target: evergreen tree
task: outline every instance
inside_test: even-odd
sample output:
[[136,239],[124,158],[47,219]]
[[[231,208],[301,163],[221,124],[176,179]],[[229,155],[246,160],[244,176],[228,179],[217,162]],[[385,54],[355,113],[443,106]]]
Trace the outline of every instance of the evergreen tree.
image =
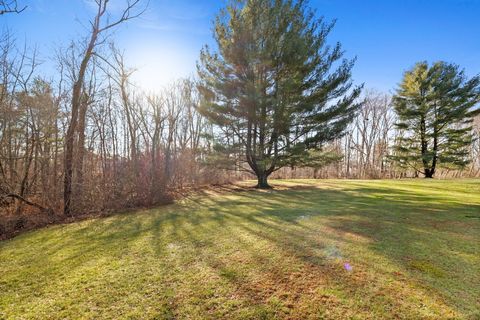
[[469,163],[468,157],[469,147],[472,142],[472,125],[473,117],[480,111],[476,106],[480,99],[480,76],[468,80],[463,71],[456,65],[443,62],[438,62],[430,66],[425,61],[417,64],[412,70],[406,72],[393,100],[395,110],[399,119],[397,125],[404,133],[395,147],[396,154],[393,158],[402,166],[413,168],[427,178],[433,178],[437,167],[463,168]]
[[245,0],[232,2],[216,19],[214,34],[218,47],[218,52],[211,52],[207,46],[201,52],[198,68],[200,79],[199,89],[202,97],[200,111],[224,132],[221,149],[224,157],[233,160],[241,167],[256,175],[259,188],[268,188],[267,178],[273,172],[284,166],[307,166],[324,162],[322,148],[325,143],[342,136],[348,123],[352,120],[359,105],[355,102],[362,88],[352,86],[351,71],[354,62],[342,58],[343,52],[339,43],[332,47],[326,45],[326,39],[335,24],[316,18],[314,12],[308,8],[306,1],[282,0]]

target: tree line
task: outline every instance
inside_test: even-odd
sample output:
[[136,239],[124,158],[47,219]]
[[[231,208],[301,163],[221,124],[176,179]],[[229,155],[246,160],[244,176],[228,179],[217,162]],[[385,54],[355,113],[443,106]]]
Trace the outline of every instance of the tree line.
[[[53,79],[39,73],[39,52],[18,44],[11,33],[3,31],[0,43],[0,206],[3,216],[13,217],[14,226],[4,224],[0,229],[21,228],[25,221],[18,218],[34,209],[50,217],[61,213],[65,216],[169,202],[180,189],[246,178],[257,177],[259,188],[269,188],[268,177],[349,178],[384,178],[480,175],[480,124],[478,104],[480,100],[480,77],[468,78],[463,70],[454,64],[420,62],[406,72],[394,95],[368,90],[352,81],[353,60],[346,60],[340,44],[330,46],[328,38],[334,24],[317,17],[304,0],[249,0],[232,2],[215,20],[214,35],[219,49],[204,48],[199,55],[197,78],[178,80],[154,94],[144,92],[132,82],[134,67],[125,64],[124,53],[113,43],[110,31],[144,13],[146,2],[138,0],[125,1],[124,10],[114,15],[110,10],[110,0],[93,0],[97,10],[91,21],[89,35],[57,50],[54,58],[57,69]],[[1,2],[6,7],[5,12],[21,12],[24,8],[13,2]]]
[[397,177],[411,175],[433,178],[439,166],[447,170],[460,170],[478,162],[475,135],[479,133],[472,123],[480,112],[480,76],[469,78],[459,66],[445,62],[419,62],[405,74],[394,97],[369,93],[360,96],[363,86],[354,86],[351,71],[355,61],[347,60],[339,43],[331,47],[327,38],[334,25],[317,16],[306,1],[247,0],[233,3],[216,18],[214,34],[218,49],[212,52],[208,47],[201,51],[199,66],[199,88],[202,99],[199,111],[221,130],[218,154],[219,163],[245,170],[258,178],[258,188],[269,188],[267,178],[278,170],[288,175],[286,168],[308,168],[302,172],[316,176],[319,170],[329,164],[335,176],[351,178]]
[[154,93],[143,92],[131,80],[134,69],[126,65],[123,52],[112,43],[108,31],[138,16],[144,9],[140,1],[127,2],[125,9],[116,19],[109,13],[109,0],[97,0],[97,14],[92,18],[90,35],[80,41],[73,41],[67,46],[56,51],[55,62],[57,69],[56,77],[52,79],[39,74],[39,52],[18,44],[11,33],[4,32],[0,41],[0,203],[2,220],[6,221],[0,229],[21,228],[26,222],[25,213],[37,211],[48,217],[62,214],[68,217],[91,212],[152,205],[171,201],[177,191],[186,187],[223,182],[225,177],[216,170],[203,164],[210,146],[213,127],[197,111],[199,96],[193,79],[181,79]]

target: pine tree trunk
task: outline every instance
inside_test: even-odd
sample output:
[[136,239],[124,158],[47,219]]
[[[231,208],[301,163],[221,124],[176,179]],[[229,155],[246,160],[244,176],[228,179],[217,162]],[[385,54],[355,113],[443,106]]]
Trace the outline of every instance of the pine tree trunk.
[[268,184],[268,176],[265,172],[257,174],[257,178],[258,182],[256,188],[261,189],[269,189],[273,188]]
[[425,169],[424,174],[426,179],[427,178],[433,178],[434,170],[432,169]]

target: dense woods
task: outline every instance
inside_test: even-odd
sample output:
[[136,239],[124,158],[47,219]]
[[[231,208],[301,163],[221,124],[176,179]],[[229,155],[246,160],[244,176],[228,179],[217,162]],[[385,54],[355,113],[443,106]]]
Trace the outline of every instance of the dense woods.
[[[109,31],[142,14],[146,2],[127,1],[124,10],[115,17],[109,13],[109,0],[96,0],[97,12],[90,22],[91,30],[85,39],[78,39],[57,50],[57,55],[51,58],[58,69],[54,78],[39,73],[38,51],[14,39],[16,34],[3,30],[0,43],[0,235],[30,225],[33,216],[43,221],[54,221],[63,215],[70,216],[170,202],[180,190],[195,187],[257,176],[261,185],[269,174],[277,178],[396,178],[421,176],[422,171],[402,164],[398,159],[404,149],[398,148],[411,134],[403,124],[406,115],[399,106],[404,88],[395,96],[367,89],[361,93],[350,81],[352,63],[347,61],[328,75],[329,67],[343,55],[339,46],[325,52],[325,37],[333,26],[313,19],[310,11],[303,10],[303,0],[292,10],[295,2],[277,1],[281,6],[270,8],[271,24],[282,23],[274,18],[282,16],[285,29],[277,27],[277,38],[270,38],[271,25],[252,25],[265,11],[264,7],[250,17],[237,12],[236,18],[241,38],[234,41],[249,41],[249,52],[238,52],[244,45],[225,47],[223,53],[231,55],[223,61],[203,50],[200,58],[199,79],[180,79],[153,94],[144,92],[130,80],[135,66],[126,65],[123,51],[116,47]],[[456,113],[454,117],[437,119],[449,124],[451,141],[462,145],[461,150],[455,144],[457,167],[440,156],[436,158],[435,177],[480,177],[480,118],[471,113],[480,99],[478,83],[470,83],[469,98],[463,104],[463,113]],[[216,29],[222,44],[232,34],[221,18]],[[293,25],[297,31],[281,50],[275,47]],[[243,71],[255,79],[256,87],[251,87],[249,81],[221,81],[217,79],[240,79]],[[1,2],[6,11],[19,12],[24,8],[12,2]],[[238,98],[231,90],[242,90],[245,104],[235,104]],[[263,107],[251,114],[246,106],[260,102]],[[245,55],[260,63],[254,67],[243,60]],[[294,56],[300,42],[306,48],[302,55]],[[448,95],[450,91],[443,87],[433,93]],[[257,39],[273,39],[256,48]],[[253,4],[264,5],[271,1],[246,1]],[[276,64],[265,65],[278,53]],[[464,99],[459,95],[450,97],[456,101]],[[217,104],[211,103],[215,91]],[[460,132],[469,137],[461,140]],[[253,67],[245,71],[242,66]]]
[[184,187],[223,181],[216,171],[200,165],[207,149],[212,128],[196,110],[198,98],[194,82],[188,79],[179,80],[155,94],[146,94],[135,87],[130,80],[133,69],[125,65],[122,52],[98,37],[102,31],[128,20],[138,14],[138,1],[130,3],[118,20],[102,26],[102,18],[108,10],[108,1],[98,1],[98,12],[92,23],[92,32],[84,47],[73,43],[64,49],[59,49],[56,61],[59,76],[53,81],[39,75],[37,53],[18,45],[11,34],[5,32],[1,41],[1,54],[0,171],[0,196],[2,216],[10,215],[2,227],[5,230],[22,227],[24,213],[34,210],[50,215],[63,213],[68,216],[107,210],[150,205],[171,201],[175,191]]

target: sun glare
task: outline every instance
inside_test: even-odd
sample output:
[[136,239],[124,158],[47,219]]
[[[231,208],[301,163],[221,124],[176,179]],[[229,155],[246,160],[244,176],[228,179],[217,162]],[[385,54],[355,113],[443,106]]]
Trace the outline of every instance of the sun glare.
[[136,66],[136,70],[132,77],[134,83],[140,88],[148,92],[156,92],[166,85],[179,78],[191,76],[195,66],[195,61],[196,57],[194,57],[181,48],[175,47],[159,47],[146,45],[133,51],[128,60],[134,61]]

